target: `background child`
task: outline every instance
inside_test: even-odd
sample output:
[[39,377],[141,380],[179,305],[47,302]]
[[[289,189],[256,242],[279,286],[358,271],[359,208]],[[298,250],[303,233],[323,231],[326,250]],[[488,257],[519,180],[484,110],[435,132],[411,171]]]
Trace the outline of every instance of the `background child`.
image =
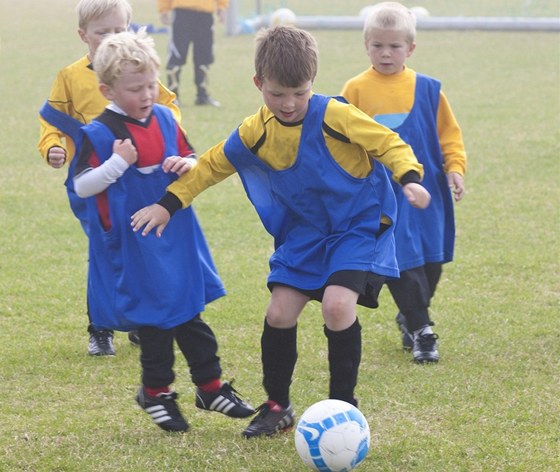
[[[71,161],[75,152],[75,141],[81,125],[89,123],[102,112],[108,101],[99,91],[98,82],[92,64],[97,49],[101,41],[108,35],[126,31],[131,21],[132,9],[127,0],[81,0],[76,7],[78,19],[78,33],[82,41],[87,44],[88,53],[80,59],[64,68],[57,75],[46,103],[40,112],[40,136],[38,148],[41,155],[52,168],[60,168]],[[92,325],[90,317],[88,327],[89,337],[88,354],[93,355],[114,355],[113,334],[107,327]],[[169,107],[180,124],[181,118],[180,110],[172,103],[176,96],[160,84],[159,103]],[[83,210],[83,202],[76,198],[72,188],[72,183],[70,178],[67,183],[71,207],[79,219]],[[138,343],[137,332],[131,331],[128,336],[131,342]],[[82,219],[85,232],[87,230]]]
[[157,425],[167,431],[186,431],[188,426],[175,401],[177,395],[170,386],[174,379],[174,339],[189,363],[193,382],[197,385],[196,406],[203,409],[218,411],[232,417],[245,417],[254,413],[254,409],[237,397],[231,385],[220,381],[221,370],[214,333],[199,316],[206,304],[224,295],[225,291],[218,276],[203,234],[192,208],[180,213],[162,241],[138,237],[129,226],[130,216],[150,201],[192,165],[192,150],[185,136],[167,108],[157,105],[159,60],[152,40],[142,32],[137,34],[125,32],[107,37],[99,47],[94,60],[94,68],[99,78],[101,92],[110,103],[102,114],[82,129],[86,136],[79,151],[74,182],[77,195],[87,198],[87,212],[90,259],[88,293],[91,317],[94,323],[120,330],[138,329],[141,349],[142,381],[136,400]]
[[463,198],[465,190],[463,177],[466,170],[466,156],[461,131],[438,81],[408,69],[404,62],[415,51],[416,23],[415,16],[407,8],[396,2],[383,2],[374,7],[365,22],[363,30],[366,50],[372,66],[346,83],[341,93],[344,97],[377,121],[396,131],[405,142],[409,143],[423,166],[425,174],[423,183],[433,199],[426,210],[420,211],[410,206],[398,185],[394,185],[398,203],[398,216],[395,230],[397,259],[400,271],[400,279],[387,279],[387,285],[399,309],[397,319],[403,334],[403,347],[411,349],[415,362],[436,362],[440,359],[436,344],[437,335],[432,332],[428,308],[442,272],[442,264],[453,260],[455,232],[452,191],[457,202]]
[[214,61],[214,39],[213,35],[214,13],[216,13],[220,21],[224,22],[229,0],[158,0],[158,9],[162,23],[171,25],[171,34],[168,49],[168,59],[166,67],[169,88],[179,97],[180,76],[182,67],[186,64],[188,52],[191,45],[193,49],[192,57],[194,69],[194,81],[197,93],[195,104],[219,107],[220,103],[209,95],[208,86],[208,73],[210,66]]
[[167,193],[159,202],[135,213],[132,219],[133,229],[149,237],[153,228],[160,237],[176,210],[189,205],[197,194],[235,172],[239,173],[247,193],[267,231],[274,237],[275,251],[270,259],[269,287],[271,294],[261,339],[264,387],[269,397],[259,408],[259,413],[242,433],[246,437],[269,435],[292,426],[294,418],[289,392],[297,357],[297,321],[308,300],[321,300],[327,340],[330,377],[329,397],[357,404],[354,394],[361,355],[361,328],[356,315],[356,303],[376,308],[378,293],[386,276],[398,275],[394,251],[393,224],[396,209],[394,194],[381,162],[391,168],[395,180],[401,183],[410,203],[418,207],[426,207],[430,196],[419,183],[422,171],[411,150],[396,134],[376,123],[355,107],[325,96],[312,93],[312,84],[317,72],[317,44],[310,34],[297,28],[281,26],[258,32],[254,82],[263,95],[264,104],[256,114],[245,119],[226,141],[215,146],[203,155],[196,166],[169,187]]

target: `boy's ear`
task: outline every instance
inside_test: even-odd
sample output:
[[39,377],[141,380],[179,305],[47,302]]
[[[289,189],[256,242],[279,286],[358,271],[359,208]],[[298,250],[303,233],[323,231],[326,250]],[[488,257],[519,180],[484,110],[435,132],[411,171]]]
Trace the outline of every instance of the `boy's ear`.
[[107,100],[112,101],[114,96],[112,88],[106,84],[102,83],[99,84],[99,89],[102,94]]
[[81,28],[80,27],[77,31],[80,38],[84,43],[88,43],[87,42],[86,32]]
[[262,82],[256,75],[254,76],[253,77],[253,81],[256,87],[260,90],[262,90]]
[[413,43],[410,43],[408,52],[407,57],[410,57],[414,51],[416,47],[416,43],[415,42],[411,42]]

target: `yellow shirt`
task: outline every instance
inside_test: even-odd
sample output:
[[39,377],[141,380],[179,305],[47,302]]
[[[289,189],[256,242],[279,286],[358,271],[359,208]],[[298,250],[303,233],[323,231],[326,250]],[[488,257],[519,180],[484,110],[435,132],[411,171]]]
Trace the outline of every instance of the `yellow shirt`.
[[230,0],[157,0],[158,13],[164,13],[176,8],[189,9],[202,12],[213,13],[218,9],[227,9]]
[[[345,84],[340,94],[375,120],[376,115],[409,113],[413,107],[416,77],[416,72],[406,67],[400,74],[386,75],[381,74],[370,67],[369,69],[354,77]],[[440,91],[440,97],[437,115],[437,130],[444,161],[444,169],[446,173],[454,172],[464,175],[466,171],[467,158],[462,137],[462,133],[444,93]]]
[[[48,100],[49,104],[56,109],[68,115],[84,124],[88,124],[95,118],[101,114],[109,102],[100,92],[97,77],[91,66],[90,60],[87,55],[77,61],[64,68],[58,73],[51,90]],[[56,146],[66,149],[67,163],[73,158],[75,151],[75,145],[71,138],[39,116],[40,126],[40,136],[38,147],[41,156],[46,160],[49,149]],[[177,97],[160,83],[158,103],[170,108],[178,123],[181,123],[181,113],[179,109],[173,102]]]
[[[378,124],[355,107],[332,99],[326,109],[324,123],[337,133],[347,138],[348,143],[333,137],[323,129],[323,134],[328,148],[333,157],[342,168],[355,177],[362,178],[368,175],[372,168],[372,158],[387,166],[393,173],[393,178],[398,182],[404,174],[412,170],[423,176],[423,167],[417,161],[410,147],[400,139],[398,135],[387,128]],[[295,162],[303,125],[285,125],[278,121],[266,106],[262,106],[256,114],[245,119],[239,127],[240,137],[245,146],[252,150],[264,135],[266,137],[256,152],[257,157],[274,169],[279,170],[288,168]],[[174,194],[181,202],[184,208],[189,206],[194,198],[205,189],[223,180],[236,172],[224,153],[224,140],[200,156],[196,166],[168,187],[168,191]]]

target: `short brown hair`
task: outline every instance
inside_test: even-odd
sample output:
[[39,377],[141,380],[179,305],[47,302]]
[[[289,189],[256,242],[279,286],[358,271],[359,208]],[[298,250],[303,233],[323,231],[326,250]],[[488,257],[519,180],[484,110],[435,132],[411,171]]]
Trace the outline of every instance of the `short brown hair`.
[[308,81],[313,81],[317,73],[318,65],[318,49],[316,40],[310,33],[292,26],[278,26],[260,30],[256,36],[255,67],[256,77],[260,80],[271,79],[286,87],[297,87]]

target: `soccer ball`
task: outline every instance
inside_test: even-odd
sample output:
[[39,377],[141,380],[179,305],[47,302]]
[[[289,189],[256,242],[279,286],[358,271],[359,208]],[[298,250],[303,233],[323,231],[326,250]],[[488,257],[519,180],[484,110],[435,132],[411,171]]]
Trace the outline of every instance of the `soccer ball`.
[[359,15],[360,18],[365,20],[371,13],[375,7],[373,5],[369,5],[364,7],[360,10]]
[[305,464],[318,471],[327,472],[347,472],[358,466],[365,458],[369,450],[370,442],[370,431],[369,426],[363,414],[355,407],[349,403],[340,400],[328,399],[316,403],[310,406],[299,419],[295,432],[295,448]]
[[271,26],[278,26],[295,25],[296,21],[296,14],[291,10],[287,8],[280,8],[272,13],[271,18]]
[[410,7],[410,11],[414,14],[416,18],[426,18],[430,16],[430,15],[429,11],[425,8],[420,6]]

